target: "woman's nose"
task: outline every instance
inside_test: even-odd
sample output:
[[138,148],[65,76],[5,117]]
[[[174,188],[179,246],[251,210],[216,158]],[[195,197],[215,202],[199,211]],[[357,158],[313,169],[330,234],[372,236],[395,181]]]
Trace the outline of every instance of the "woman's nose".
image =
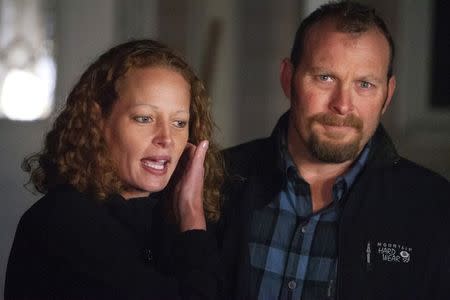
[[162,147],[166,147],[172,143],[172,138],[171,134],[170,125],[164,124],[158,123],[160,124],[156,124],[156,132],[153,139],[153,143]]

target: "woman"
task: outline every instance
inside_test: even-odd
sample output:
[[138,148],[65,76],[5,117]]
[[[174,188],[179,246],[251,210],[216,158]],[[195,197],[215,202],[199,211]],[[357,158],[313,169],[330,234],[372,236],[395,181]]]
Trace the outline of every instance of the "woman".
[[206,221],[216,221],[219,216],[219,197],[218,188],[222,179],[222,170],[217,148],[211,141],[212,125],[206,92],[202,84],[187,64],[169,48],[157,42],[149,40],[138,40],[116,46],[98,58],[85,72],[68,97],[65,109],[60,113],[46,139],[43,151],[25,160],[24,169],[31,173],[31,181],[38,192],[47,194],[26,212],[19,223],[8,264],[5,289],[5,299],[67,298],[71,299],[126,298],[214,298],[218,284],[216,247],[206,230]]

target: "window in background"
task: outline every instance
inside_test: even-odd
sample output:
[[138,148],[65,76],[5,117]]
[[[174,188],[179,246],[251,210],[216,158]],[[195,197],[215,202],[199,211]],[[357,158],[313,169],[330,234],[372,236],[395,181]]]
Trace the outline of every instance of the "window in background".
[[56,68],[53,53],[53,40],[54,34],[52,10],[53,1],[49,0],[0,0],[0,118],[7,118],[12,120],[29,121],[43,119],[49,116],[53,106],[54,91],[56,76]]

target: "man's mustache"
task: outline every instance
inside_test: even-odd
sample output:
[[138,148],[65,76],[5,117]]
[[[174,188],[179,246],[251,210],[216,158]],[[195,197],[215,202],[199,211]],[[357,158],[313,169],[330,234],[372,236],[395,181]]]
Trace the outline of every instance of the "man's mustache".
[[311,123],[315,121],[324,125],[335,126],[345,126],[352,127],[358,130],[360,130],[363,128],[363,124],[362,120],[354,115],[349,115],[345,117],[341,117],[334,114],[325,113],[321,113],[316,115],[312,117],[310,121]]

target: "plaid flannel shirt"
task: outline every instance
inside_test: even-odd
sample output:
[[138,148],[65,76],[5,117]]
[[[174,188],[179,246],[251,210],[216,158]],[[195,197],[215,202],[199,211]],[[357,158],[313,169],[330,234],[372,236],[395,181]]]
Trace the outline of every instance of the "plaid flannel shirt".
[[275,199],[262,209],[253,213],[250,224],[250,235],[249,246],[251,269],[252,284],[257,287],[258,299],[334,299],[337,264],[337,242],[338,232],[339,202],[347,192],[367,161],[370,146],[369,142],[352,166],[344,175],[337,178],[333,188],[333,201],[331,205],[315,213],[312,212],[312,204],[309,184],[300,176],[287,149],[286,134],[286,129],[280,129],[279,134],[279,164],[285,175],[285,182],[284,187]]

